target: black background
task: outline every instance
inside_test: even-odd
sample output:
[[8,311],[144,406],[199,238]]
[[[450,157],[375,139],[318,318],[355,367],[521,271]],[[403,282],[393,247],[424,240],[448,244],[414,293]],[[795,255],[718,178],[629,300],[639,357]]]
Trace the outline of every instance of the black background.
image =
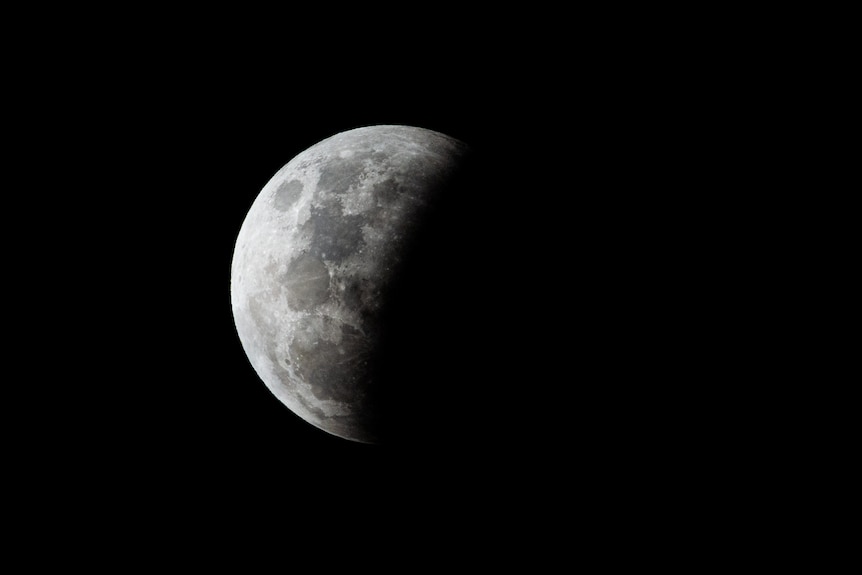
[[[704,463],[704,453],[715,453],[710,422],[722,367],[705,335],[725,304],[710,295],[722,278],[703,263],[716,260],[706,232],[720,176],[702,142],[722,112],[701,103],[702,84],[689,73],[692,63],[603,38],[555,28],[524,38],[514,22],[468,22],[449,14],[424,28],[397,27],[370,37],[359,28],[302,38],[282,20],[240,32],[227,16],[216,22],[168,19],[130,34],[123,28],[75,40],[75,50],[59,50],[21,69],[32,81],[13,108],[25,127],[17,148],[25,152],[28,208],[11,209],[36,241],[49,226],[58,239],[42,257],[13,259],[22,275],[38,279],[20,287],[47,317],[28,338],[38,350],[35,389],[37,413],[25,426],[41,447],[24,452],[47,470],[33,476],[73,518],[104,512],[106,525],[155,516],[161,529],[202,532],[217,539],[225,516],[245,525],[269,516],[296,526],[313,522],[321,537],[345,528],[353,536],[377,515],[393,532],[443,521],[446,530],[468,541],[473,528],[508,540],[551,517],[588,516],[598,534],[622,514],[636,523],[656,516],[657,509],[700,489],[700,479],[718,472]],[[372,124],[407,124],[437,130],[466,142],[476,151],[471,188],[451,203],[428,250],[405,339],[417,343],[395,364],[413,383],[404,417],[419,424],[411,440],[392,446],[366,446],[331,436],[300,420],[274,398],[250,367],[234,328],[230,305],[230,264],[235,237],[255,196],[277,170],[302,150],[337,132]],[[547,533],[547,544],[556,547],[560,533]]]

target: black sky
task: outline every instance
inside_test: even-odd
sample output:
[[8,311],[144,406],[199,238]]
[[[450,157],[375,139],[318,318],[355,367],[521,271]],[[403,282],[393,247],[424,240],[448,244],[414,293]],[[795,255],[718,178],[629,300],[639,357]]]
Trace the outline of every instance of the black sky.
[[[116,498],[132,513],[192,509],[196,526],[225,510],[251,509],[280,516],[291,511],[369,514],[388,505],[394,521],[465,512],[492,522],[516,511],[534,517],[549,510],[568,518],[575,508],[624,507],[656,500],[637,495],[677,488],[678,475],[712,440],[698,422],[707,416],[719,369],[700,333],[719,311],[706,295],[716,278],[701,267],[713,248],[697,231],[716,180],[691,134],[714,129],[694,98],[681,102],[676,68],[666,75],[631,48],[620,51],[555,30],[530,41],[501,27],[493,37],[438,28],[424,34],[401,33],[393,44],[359,38],[327,50],[302,41],[281,45],[278,33],[232,34],[214,26],[188,36],[188,22],[173,32],[105,40],[27,67],[37,89],[21,92],[20,120],[40,119],[16,144],[33,160],[24,167],[35,183],[19,196],[49,208],[60,240],[47,257],[22,259],[21,267],[49,278],[20,288],[57,314],[31,341],[51,341],[54,391],[35,385],[40,417],[53,425],[30,424],[29,432],[41,439],[53,476],[75,474],[88,497],[105,507]],[[404,124],[433,129],[465,141],[478,153],[477,189],[451,212],[453,235],[440,237],[452,261],[445,297],[428,293],[434,325],[414,332],[429,352],[409,358],[419,383],[418,409],[430,424],[416,443],[390,448],[355,444],[323,433],[292,414],[264,387],[244,355],[231,318],[229,283],[233,243],[253,198],[276,171],[299,152],[336,132],[373,124]],[[37,235],[40,211],[12,211]]]

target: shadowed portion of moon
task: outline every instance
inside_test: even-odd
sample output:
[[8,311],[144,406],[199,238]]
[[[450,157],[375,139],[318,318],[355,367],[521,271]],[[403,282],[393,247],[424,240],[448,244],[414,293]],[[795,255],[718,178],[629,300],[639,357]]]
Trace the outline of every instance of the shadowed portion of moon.
[[445,186],[437,201],[427,212],[408,244],[403,247],[403,264],[383,294],[384,307],[380,315],[381,337],[376,350],[374,366],[379,384],[380,425],[387,443],[395,445],[433,445],[463,448],[473,440],[495,434],[494,421],[501,422],[504,415],[499,412],[501,387],[488,377],[489,366],[517,359],[501,357],[499,349],[488,348],[489,332],[509,313],[504,301],[502,307],[495,290],[496,283],[507,271],[496,266],[500,259],[489,252],[500,245],[499,238],[486,237],[480,220],[490,214],[482,205],[481,161],[474,154]]
[[340,437],[368,443],[396,443],[403,438],[418,437],[435,424],[434,417],[447,416],[440,398],[453,395],[465,371],[458,363],[460,326],[450,325],[452,334],[442,337],[441,323],[466,310],[455,304],[454,285],[459,291],[469,283],[463,262],[474,257],[467,243],[460,242],[464,254],[452,249],[467,228],[457,221],[458,200],[471,192],[469,150],[465,144],[437,132],[404,126],[372,126],[337,134],[299,154],[272,178],[252,205],[240,231],[232,264],[231,301],[239,337],[253,366],[269,389],[290,409],[310,423]]

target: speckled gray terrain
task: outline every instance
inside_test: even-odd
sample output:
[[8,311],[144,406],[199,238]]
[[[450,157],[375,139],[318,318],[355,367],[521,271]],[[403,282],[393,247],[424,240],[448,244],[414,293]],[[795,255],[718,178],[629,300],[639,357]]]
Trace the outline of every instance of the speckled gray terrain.
[[467,145],[443,134],[415,127],[389,125],[358,128],[325,139],[296,156],[272,177],[251,206],[237,238],[231,269],[231,303],[236,326],[243,347],[253,367],[273,394],[302,419],[336,436],[367,443],[381,443],[379,402],[375,393],[375,356],[380,338],[380,317],[385,305],[385,295],[409,251],[409,245],[435,201],[466,157]]

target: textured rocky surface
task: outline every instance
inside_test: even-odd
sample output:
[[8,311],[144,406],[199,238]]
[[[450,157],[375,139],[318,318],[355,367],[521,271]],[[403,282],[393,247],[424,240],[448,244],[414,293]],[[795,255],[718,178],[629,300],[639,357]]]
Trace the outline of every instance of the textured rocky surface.
[[352,440],[372,443],[381,442],[381,404],[378,384],[381,319],[390,290],[428,216],[464,161],[468,148],[459,141],[437,132],[408,126],[370,126],[337,134],[300,153],[273,176],[253,203],[237,237],[231,272],[231,301],[238,334],[253,367],[270,390],[298,416],[328,432]]

